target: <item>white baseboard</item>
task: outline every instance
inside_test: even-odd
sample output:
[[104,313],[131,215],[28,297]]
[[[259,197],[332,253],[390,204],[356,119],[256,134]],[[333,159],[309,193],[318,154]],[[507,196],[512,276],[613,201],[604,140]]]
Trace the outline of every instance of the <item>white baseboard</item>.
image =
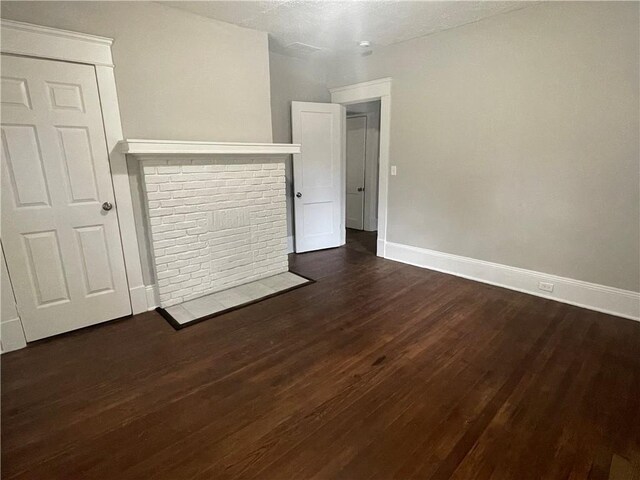
[[155,284],[145,285],[146,299],[146,310],[149,311],[153,310],[159,306],[159,298],[157,289]]
[[141,313],[147,311],[147,306],[148,304],[146,290],[146,286],[144,285],[134,287],[130,288],[130,294],[132,309],[132,314],[136,314]]
[[[593,310],[634,320],[640,320],[640,293],[538,272],[426,249],[389,242],[385,242],[383,250],[385,258],[482,282]],[[554,284],[552,294],[539,290],[537,284],[541,281]]]
[[21,318],[16,318],[7,320],[0,323],[0,337],[1,353],[5,353],[26,347],[26,340],[20,319]]
[[294,253],[294,237],[292,236],[288,236],[287,239],[287,253]]

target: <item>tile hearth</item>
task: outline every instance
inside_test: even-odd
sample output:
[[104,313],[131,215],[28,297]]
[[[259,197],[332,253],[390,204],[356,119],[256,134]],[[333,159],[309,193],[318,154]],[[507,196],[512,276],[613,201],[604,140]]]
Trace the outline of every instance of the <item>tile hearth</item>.
[[284,272],[279,274],[251,282],[181,303],[164,309],[172,318],[174,327],[179,328],[206,317],[210,317],[246,304],[255,302],[306,284],[312,281],[291,272]]

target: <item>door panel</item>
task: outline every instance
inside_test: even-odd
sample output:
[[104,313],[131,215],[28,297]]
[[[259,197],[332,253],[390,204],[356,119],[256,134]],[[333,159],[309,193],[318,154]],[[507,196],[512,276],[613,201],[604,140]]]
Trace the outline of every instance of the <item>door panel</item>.
[[4,106],[13,106],[24,107],[31,110],[31,104],[27,86],[26,79],[9,77],[7,76],[2,76],[1,83],[1,104]]
[[88,128],[68,127],[56,127],[59,139],[60,148],[65,169],[66,183],[68,187],[68,193],[71,203],[86,202],[97,202],[99,201],[96,183],[96,174],[94,166],[94,162],[89,139]]
[[343,160],[344,142],[344,106],[333,104],[298,102],[292,102],[292,142],[301,144],[301,153],[294,155],[293,175],[294,173],[295,227],[296,253],[340,246],[344,243],[344,164]]
[[96,226],[79,227],[75,229],[79,251],[82,260],[83,274],[87,296],[105,292],[110,292],[114,290],[113,278],[113,274],[111,270],[111,263],[109,258],[107,241],[103,225],[94,225]]
[[304,231],[307,236],[330,235],[334,232],[333,209],[333,202],[318,202],[314,203],[308,203],[303,205],[304,213]]
[[304,145],[304,167],[302,170],[302,179],[303,183],[306,188],[330,188],[334,186],[335,178],[331,164],[333,160],[331,146],[328,141],[334,134],[333,129],[335,128],[333,116],[331,112],[312,112],[300,111],[300,122],[302,127],[300,144]]
[[27,340],[34,340],[130,314],[131,310],[116,211],[102,211],[101,204],[106,201],[114,203],[114,198],[94,66],[2,55],[2,238],[8,267]]
[[346,124],[346,223],[347,228],[362,230],[364,229],[364,194],[365,178],[366,144],[367,118],[366,116],[347,117]]
[[13,194],[16,207],[41,206],[50,206],[50,199],[44,174],[44,170],[35,125],[2,125],[2,134],[3,152],[7,167],[7,171],[9,186]]
[[82,89],[81,85],[64,83],[50,82],[45,82],[48,88],[49,102],[52,110],[73,110],[81,112],[85,112]]
[[69,295],[66,277],[63,267],[59,241],[56,231],[50,231],[31,233],[23,235],[25,248],[25,253],[28,260],[28,272],[32,282],[32,294],[37,300],[37,306],[41,307],[53,303],[69,303]]

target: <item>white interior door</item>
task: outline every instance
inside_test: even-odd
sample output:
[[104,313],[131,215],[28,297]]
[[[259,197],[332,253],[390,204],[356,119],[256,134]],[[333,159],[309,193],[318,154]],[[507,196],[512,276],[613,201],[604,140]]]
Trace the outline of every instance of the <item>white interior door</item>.
[[367,116],[355,116],[346,118],[346,227],[360,230],[364,230],[364,212],[366,145],[367,121]]
[[103,203],[115,204],[94,66],[2,55],[1,113],[2,163],[2,241],[18,307],[27,340],[34,340],[130,314],[131,310],[116,211]]
[[292,102],[292,142],[301,144],[301,153],[294,155],[293,163],[294,185],[295,233],[296,253],[340,246],[345,243],[345,218],[344,125],[345,112],[344,107],[338,104],[299,102]]

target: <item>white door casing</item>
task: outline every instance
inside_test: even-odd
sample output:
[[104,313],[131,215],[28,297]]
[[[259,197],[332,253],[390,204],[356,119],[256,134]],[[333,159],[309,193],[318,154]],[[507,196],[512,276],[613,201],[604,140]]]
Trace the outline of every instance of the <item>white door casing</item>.
[[345,131],[345,110],[343,106],[335,104],[303,102],[293,101],[292,106],[292,143],[301,144],[301,153],[293,155],[295,241],[297,253],[340,246],[345,243]]
[[385,258],[385,253],[387,233],[387,204],[390,162],[390,138],[391,116],[391,92],[392,78],[382,78],[380,79],[354,84],[330,88],[332,102],[344,105],[366,102],[374,100],[380,100],[379,152],[378,187],[377,245],[377,255]]
[[[102,117],[94,66],[39,59],[19,57],[2,54],[2,234],[7,263],[27,340],[31,341],[130,314],[131,308]],[[110,212],[102,209],[103,202],[109,202],[115,206]]]
[[350,116],[346,118],[346,227],[360,230],[364,230],[365,169],[366,157],[367,125],[367,117],[364,115]]

